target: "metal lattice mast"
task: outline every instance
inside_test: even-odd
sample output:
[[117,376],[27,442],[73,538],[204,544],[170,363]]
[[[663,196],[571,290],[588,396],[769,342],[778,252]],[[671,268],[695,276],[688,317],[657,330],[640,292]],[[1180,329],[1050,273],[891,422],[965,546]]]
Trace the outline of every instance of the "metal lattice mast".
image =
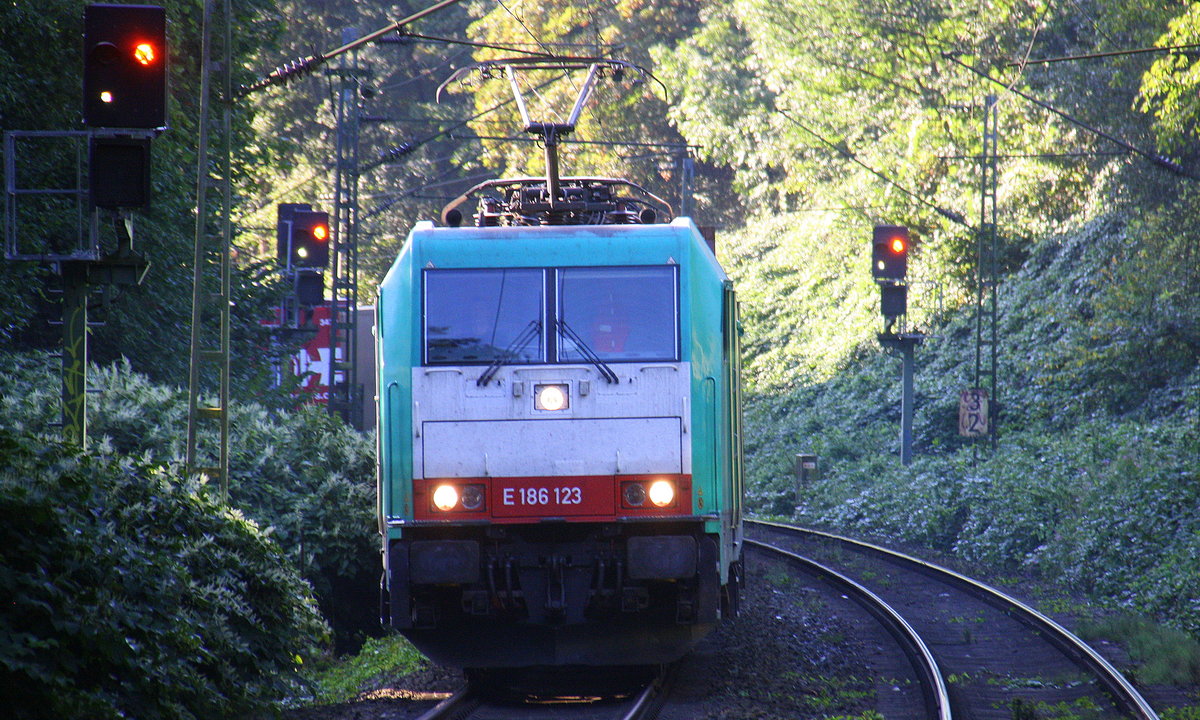
[[988,390],[988,433],[993,450],[997,441],[996,415],[998,382],[998,306],[997,207],[998,127],[997,96],[988,95],[984,105],[983,144],[980,160],[981,171],[980,221],[977,236],[976,269],[976,332],[974,378],[974,387]]
[[[357,376],[358,236],[358,195],[359,175],[358,152],[361,108],[359,86],[363,69],[358,62],[358,53],[355,49],[335,72],[341,76],[336,101],[337,131],[334,212],[330,265],[331,273],[329,377],[330,381],[329,410],[339,414],[354,427],[362,428],[363,399]],[[346,29],[343,38],[344,43],[352,43],[358,33],[352,29]]]
[[695,209],[693,196],[694,180],[694,160],[691,154],[691,150],[685,146],[680,157],[681,170],[680,175],[681,180],[680,199],[680,216],[695,218]]
[[[198,123],[197,160],[197,194],[193,278],[192,323],[190,349],[189,408],[186,463],[190,471],[202,473],[219,482],[222,500],[227,502],[229,451],[231,228],[229,219],[231,204],[231,37],[229,0],[222,1],[223,59],[221,66],[222,92],[221,134],[222,150],[218,177],[213,177],[209,154],[212,91],[211,41],[216,0],[206,0],[203,13],[201,60],[201,93]],[[216,421],[216,448],[207,438],[201,439],[201,421]],[[221,187],[220,207],[210,209],[208,201],[209,188]]]

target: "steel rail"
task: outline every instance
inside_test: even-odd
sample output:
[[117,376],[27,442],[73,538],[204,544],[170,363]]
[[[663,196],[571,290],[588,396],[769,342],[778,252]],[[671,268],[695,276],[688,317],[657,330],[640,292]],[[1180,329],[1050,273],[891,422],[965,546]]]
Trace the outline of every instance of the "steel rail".
[[942,566],[871,543],[828,532],[764,521],[746,520],[747,524],[768,528],[791,534],[809,536],[835,542],[849,548],[871,553],[954,585],[1044,634],[1046,638],[1067,655],[1074,658],[1099,678],[1119,707],[1139,720],[1160,720],[1158,715],[1135,687],[1110,663],[1092,648],[1067,629],[1052,619],[1015,598],[997,589]]
[[951,720],[953,716],[947,687],[941,671],[932,653],[922,638],[902,616],[871,590],[842,574],[813,560],[766,543],[746,538],[745,543],[751,547],[781,556],[794,563],[798,564],[839,588],[883,624],[901,646],[911,663],[920,680],[929,717],[939,720]]
[[620,720],[650,720],[657,715],[658,707],[658,702],[661,698],[661,693],[663,686],[664,680],[661,675],[638,693],[632,708],[622,716]]
[[447,720],[451,718],[458,718],[465,717],[479,705],[478,698],[466,688],[456,692],[446,699],[440,702],[428,711],[418,717],[417,720]]

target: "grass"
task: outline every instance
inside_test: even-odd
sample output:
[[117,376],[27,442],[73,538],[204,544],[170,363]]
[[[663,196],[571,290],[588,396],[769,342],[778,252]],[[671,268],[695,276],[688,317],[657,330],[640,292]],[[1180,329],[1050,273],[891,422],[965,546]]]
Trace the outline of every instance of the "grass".
[[1123,615],[1084,625],[1080,629],[1080,636],[1087,640],[1109,639],[1124,646],[1137,666],[1135,674],[1142,682],[1154,684],[1189,685],[1200,683],[1200,643],[1185,632],[1172,628],[1159,625],[1141,617]]
[[766,572],[763,577],[764,583],[784,589],[793,587],[797,584],[797,580],[795,576],[784,569],[774,568]]
[[1089,698],[1083,697],[1069,703],[1064,701],[1056,704],[1049,704],[1042,702],[1033,703],[1019,698],[1013,699],[1009,704],[1012,720],[1097,720],[1103,716],[1102,710]]
[[358,654],[338,659],[328,666],[317,671],[313,680],[315,685],[314,704],[333,704],[351,701],[363,693],[380,688],[397,677],[409,674],[421,668],[426,662],[421,654],[400,635],[390,635],[382,638],[368,640]]

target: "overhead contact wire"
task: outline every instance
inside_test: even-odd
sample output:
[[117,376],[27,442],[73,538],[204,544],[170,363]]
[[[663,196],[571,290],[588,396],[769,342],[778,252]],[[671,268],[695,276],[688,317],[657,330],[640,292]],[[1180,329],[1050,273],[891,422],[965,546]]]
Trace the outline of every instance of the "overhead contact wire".
[[1007,88],[1011,91],[1023,74],[1044,20],[1052,4],[1049,0],[1047,0],[1041,15],[1035,25],[1030,39],[1025,52],[1022,58],[1017,64],[1018,71],[1016,76]]
[[[1140,54],[1185,51],[1195,52],[1195,49],[1200,48],[1200,43],[1162,47],[1154,47],[1093,53],[1079,55],[1050,57],[1023,61],[1023,65],[1044,64],[1083,60],[1100,59]],[[1007,64],[1011,67],[1021,64],[1015,61]]]
[[777,107],[775,111],[846,158],[862,167],[889,185],[894,187],[913,199],[935,211],[944,218],[968,228],[972,227],[966,219],[958,211],[946,209],[912,191],[863,162],[852,152],[834,143],[794,118],[787,112]]
[[426,16],[462,1],[460,0],[443,0],[435,4],[376,31],[327,52],[317,52],[305,58],[298,58],[277,68],[266,76],[251,84],[241,86],[233,99],[240,99],[254,92],[276,85],[284,84],[309,74],[329,60],[378,39]]
[[1005,83],[974,67],[960,60],[955,52],[943,52],[943,57],[991,82],[1004,87],[1014,94],[1057,115],[1088,132],[1107,140],[1175,174],[1194,180],[1200,180],[1200,177],[1165,157],[1139,148],[1126,141],[1091,126],[1041,100],[1014,88],[1009,88]]
[[[388,162],[398,159],[411,153],[421,146],[444,135],[448,136],[455,131],[484,116],[509,105],[515,102],[515,98],[510,98],[450,126],[413,141],[406,142],[390,149],[379,156],[372,162],[361,167],[359,172],[366,172]],[[569,79],[569,74],[565,74],[553,77],[534,87],[534,91],[541,90],[553,83],[565,78]]]

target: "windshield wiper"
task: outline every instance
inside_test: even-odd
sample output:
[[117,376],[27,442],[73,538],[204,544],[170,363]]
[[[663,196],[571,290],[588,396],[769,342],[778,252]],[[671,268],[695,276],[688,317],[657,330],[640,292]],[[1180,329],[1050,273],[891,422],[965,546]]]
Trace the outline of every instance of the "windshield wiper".
[[560,335],[570,340],[576,347],[581,355],[598,370],[609,384],[618,384],[619,380],[615,373],[584,341],[581,337],[562,320],[557,320]]
[[477,381],[477,386],[481,387],[486,385],[495,375],[500,367],[510,362],[540,333],[542,326],[539,320],[533,320],[487,367]]

